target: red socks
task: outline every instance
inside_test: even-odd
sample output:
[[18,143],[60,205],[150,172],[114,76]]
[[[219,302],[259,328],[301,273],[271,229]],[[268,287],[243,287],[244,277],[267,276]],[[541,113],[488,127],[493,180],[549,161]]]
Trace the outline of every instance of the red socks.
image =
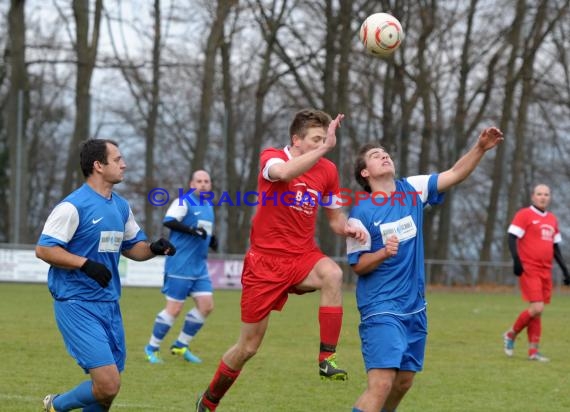
[[211,410],[214,411],[220,401],[240,374],[241,370],[233,370],[221,360],[219,366],[209,386],[202,399],[202,403]]
[[537,348],[540,341],[541,333],[541,316],[537,316],[531,318],[528,324],[527,329],[528,340],[531,345],[536,345]]
[[531,316],[528,310],[523,310],[525,311],[521,312],[516,321],[513,327],[513,332],[514,330],[515,335],[518,335],[524,328],[528,326]]
[[318,316],[320,328],[320,341],[321,341],[319,357],[319,363],[336,352],[336,346],[338,342],[342,325],[343,309],[341,306],[320,306]]

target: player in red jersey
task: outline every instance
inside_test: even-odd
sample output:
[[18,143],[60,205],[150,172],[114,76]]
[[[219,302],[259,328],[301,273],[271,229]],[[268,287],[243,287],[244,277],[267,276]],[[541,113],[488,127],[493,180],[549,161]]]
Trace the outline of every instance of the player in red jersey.
[[550,360],[541,354],[538,349],[541,335],[541,315],[544,309],[544,305],[550,303],[552,288],[552,262],[554,257],[562,270],[565,285],[570,285],[570,276],[558,244],[561,240],[556,217],[546,210],[551,200],[549,187],[543,184],[539,184],[534,189],[531,197],[532,205],[518,211],[508,229],[509,247],[514,263],[514,274],[519,277],[519,283],[523,299],[529,302],[529,307],[520,313],[513,326],[503,336],[505,354],[510,357],[514,352],[514,343],[517,336],[526,326],[529,344],[528,355],[529,360],[545,362]]
[[340,334],[342,319],[342,270],[332,259],[324,255],[314,241],[318,206],[323,204],[331,228],[336,234],[353,237],[361,241],[365,241],[365,234],[362,230],[349,226],[346,215],[342,212],[337,199],[339,192],[339,181],[336,166],[323,156],[336,146],[336,130],[345,115],[339,114],[333,121],[328,114],[317,110],[302,110],[295,115],[290,127],[290,145],[282,149],[267,149],[261,153],[258,181],[259,203],[252,223],[250,248],[245,257],[242,278],[241,318],[242,324],[239,339],[224,355],[210,384],[197,403],[196,411],[214,411],[224,395],[237,378],[246,362],[254,356],[260,346],[269,323],[270,311],[282,309],[290,293],[300,294],[317,290],[321,291],[319,311],[320,337],[319,372],[322,379],[347,380],[347,373],[336,365],[336,347]]

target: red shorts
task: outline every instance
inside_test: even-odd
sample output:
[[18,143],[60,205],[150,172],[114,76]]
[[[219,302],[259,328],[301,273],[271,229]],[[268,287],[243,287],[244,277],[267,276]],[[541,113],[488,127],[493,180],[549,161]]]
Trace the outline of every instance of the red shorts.
[[539,270],[533,269],[532,273],[523,272],[519,279],[519,283],[523,299],[524,300],[530,302],[543,302],[546,304],[550,303],[553,285],[551,270],[549,269],[541,269]]
[[309,252],[300,255],[282,256],[263,254],[257,251],[249,250],[245,256],[242,274],[241,318],[244,323],[256,323],[262,320],[273,310],[280,311],[286,303],[289,293],[306,293],[294,288],[307,277],[318,261],[326,257],[318,248]]

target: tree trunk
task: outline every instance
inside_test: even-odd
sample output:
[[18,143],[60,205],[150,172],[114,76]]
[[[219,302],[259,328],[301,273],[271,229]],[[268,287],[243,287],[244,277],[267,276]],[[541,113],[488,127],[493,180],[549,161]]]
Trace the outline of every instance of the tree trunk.
[[214,80],[216,69],[216,53],[223,39],[222,34],[225,21],[232,7],[237,4],[237,0],[218,0],[216,11],[216,15],[212,23],[206,46],[202,80],[200,108],[198,123],[197,137],[194,154],[191,167],[192,171],[204,168],[205,158],[209,140],[209,130],[214,89]]
[[[519,53],[519,47],[522,24],[526,14],[526,0],[519,0],[517,3],[515,17],[511,25],[512,29],[508,37],[508,42],[511,48],[511,52],[506,68],[504,97],[499,124],[501,130],[507,136],[512,117],[512,110],[517,82],[515,76],[515,68]],[[502,144],[496,148],[496,153],[491,178],[492,184],[489,195],[489,200],[487,208],[487,216],[481,253],[480,260],[484,262],[492,260],[492,244],[495,237],[498,220],[498,215],[500,192],[504,184],[504,170],[506,147],[508,145]],[[489,274],[487,270],[483,269],[480,273],[480,278],[484,281],[488,280]],[[498,225],[502,230],[503,224]],[[499,235],[504,236],[503,232]]]
[[520,196],[522,177],[524,173],[524,161],[527,154],[526,136],[527,118],[528,110],[530,102],[534,89],[534,66],[536,54],[535,50],[540,40],[542,35],[541,31],[546,17],[546,5],[537,6],[537,14],[533,26],[534,36],[532,42],[525,41],[524,56],[520,73],[522,82],[522,89],[518,105],[515,132],[515,146],[511,174],[511,184],[509,184],[507,210],[507,220],[511,220],[517,209],[521,207],[520,200]]
[[[160,0],[154,0],[154,35],[152,57],[152,84],[151,89],[150,104],[145,132],[145,145],[146,149],[145,158],[145,193],[149,193],[155,186],[154,171],[155,160],[154,153],[156,131],[156,127],[158,118],[158,111],[160,100],[160,73],[161,51],[161,7]],[[148,237],[153,239],[155,232],[153,214],[156,209],[149,201],[145,201],[145,230]]]
[[29,115],[29,85],[25,58],[26,42],[25,32],[26,28],[24,11],[25,5],[25,0],[12,0],[8,16],[9,26],[9,60],[10,82],[8,100],[7,129],[10,164],[10,217],[8,225],[10,229],[10,241],[14,243],[26,243],[32,240],[29,234],[28,222],[29,198],[29,185],[27,139],[27,126]]
[[90,86],[97,55],[103,0],[95,0],[95,13],[91,41],[89,41],[89,0],[73,0],[73,8],[76,25],[76,41],[75,48],[77,56],[77,69],[75,103],[76,111],[73,135],[70,143],[68,156],[65,169],[65,178],[63,184],[63,196],[69,193],[80,183],[79,152],[79,144],[90,137]]

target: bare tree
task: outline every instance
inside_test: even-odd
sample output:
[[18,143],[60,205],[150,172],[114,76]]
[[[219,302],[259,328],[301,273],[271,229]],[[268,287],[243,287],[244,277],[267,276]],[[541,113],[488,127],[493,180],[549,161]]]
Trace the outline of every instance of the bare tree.
[[75,106],[76,110],[73,135],[70,141],[69,152],[65,169],[66,174],[63,184],[63,193],[67,195],[80,181],[78,162],[79,146],[80,142],[90,137],[90,115],[91,109],[90,105],[91,99],[90,93],[91,81],[96,62],[102,12],[103,8],[103,0],[95,0],[93,27],[91,31],[91,38],[89,39],[90,28],[89,5],[89,0],[73,0],[73,9],[76,26],[76,36],[75,49],[77,57],[77,71],[75,93]]
[[210,123],[214,89],[214,75],[216,72],[216,55],[223,39],[223,28],[226,20],[232,8],[237,4],[237,0],[218,0],[214,21],[212,22],[206,45],[201,92],[200,111],[199,116],[196,142],[194,154],[192,161],[192,169],[196,170],[204,167],[205,157],[209,141]]
[[9,30],[10,44],[7,52],[9,60],[10,76],[10,82],[6,122],[10,155],[10,193],[11,197],[10,208],[10,240],[15,243],[23,243],[31,241],[29,234],[27,217],[29,208],[29,180],[28,167],[27,136],[26,132],[29,115],[29,88],[28,75],[25,58],[26,44],[26,29],[24,9],[25,0],[12,0],[9,12]]
[[[523,20],[526,14],[527,9],[525,0],[517,0],[516,9],[512,24],[507,37],[507,43],[510,48],[510,54],[505,71],[505,82],[504,97],[502,105],[501,116],[498,124],[500,128],[506,136],[510,135],[509,130],[512,117],[512,109],[515,98],[515,92],[517,83],[515,75],[516,67],[516,63],[519,53],[521,30],[523,26]],[[493,240],[496,234],[498,215],[499,194],[505,182],[504,173],[505,154],[507,149],[507,145],[499,145],[496,150],[496,154],[492,171],[492,185],[489,194],[489,198],[487,208],[487,216],[484,235],[480,257],[480,260],[485,261],[491,260],[491,255]],[[488,275],[487,271],[481,271],[480,276],[483,280],[487,279]],[[502,228],[502,224],[497,226]]]

